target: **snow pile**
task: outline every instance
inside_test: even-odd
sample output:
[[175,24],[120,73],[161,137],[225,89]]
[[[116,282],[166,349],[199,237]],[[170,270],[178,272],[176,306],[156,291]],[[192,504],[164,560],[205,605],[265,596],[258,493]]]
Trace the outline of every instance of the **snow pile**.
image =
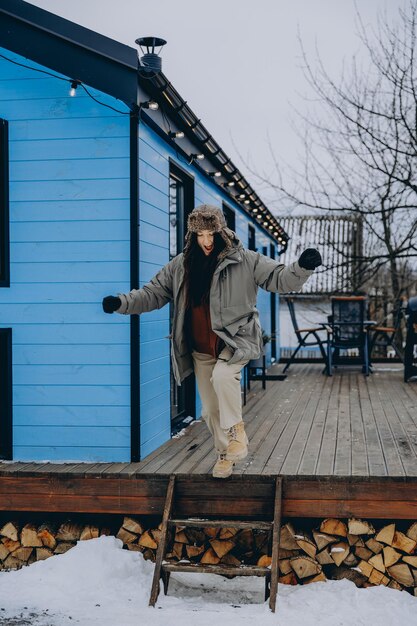
[[112,536],[103,536],[96,539],[81,541],[66,553],[33,564],[18,571],[0,572],[0,626],[29,624],[33,626],[65,626],[69,624],[84,626],[146,626],[187,625],[212,626],[216,618],[222,626],[247,624],[253,626],[301,626],[355,626],[375,624],[379,626],[396,626],[403,623],[409,626],[417,626],[417,599],[405,592],[394,591],[383,586],[359,590],[349,581],[331,581],[295,587],[279,585],[277,611],[275,615],[270,612],[267,603],[263,602],[263,579],[241,577],[230,580],[218,576],[193,574],[173,574],[171,578],[168,597],[161,594],[155,609],[148,607],[154,564],[144,560],[141,553],[122,550],[122,541]]

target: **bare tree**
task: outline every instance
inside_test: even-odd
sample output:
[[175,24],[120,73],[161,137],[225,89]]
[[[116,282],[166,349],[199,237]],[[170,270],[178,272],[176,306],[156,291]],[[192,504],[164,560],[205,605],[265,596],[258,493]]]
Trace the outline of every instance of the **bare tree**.
[[[355,214],[363,220],[364,230],[363,253],[357,264],[361,285],[366,288],[389,270],[391,294],[394,301],[409,288],[410,269],[417,254],[417,113],[416,35],[417,0],[409,0],[404,9],[399,12],[398,24],[392,26],[385,14],[380,14],[375,32],[370,35],[357,13],[359,35],[370,63],[365,71],[353,57],[349,73],[344,70],[339,81],[335,82],[327,72],[318,54],[314,68],[308,58],[300,37],[305,76],[318,99],[313,111],[303,116],[305,157],[300,169],[292,171],[290,183],[283,181],[282,168],[276,159],[278,182],[272,184],[281,203],[309,210]],[[268,180],[254,172],[264,183]]]

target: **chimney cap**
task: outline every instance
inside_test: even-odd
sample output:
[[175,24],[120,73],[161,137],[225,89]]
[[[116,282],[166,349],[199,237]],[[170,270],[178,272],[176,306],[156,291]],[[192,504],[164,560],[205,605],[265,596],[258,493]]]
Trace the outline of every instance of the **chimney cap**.
[[152,36],[147,36],[145,37],[141,37],[135,40],[135,43],[141,47],[146,47],[148,52],[155,53],[155,47],[160,47],[164,46],[167,42],[166,40],[158,37]]

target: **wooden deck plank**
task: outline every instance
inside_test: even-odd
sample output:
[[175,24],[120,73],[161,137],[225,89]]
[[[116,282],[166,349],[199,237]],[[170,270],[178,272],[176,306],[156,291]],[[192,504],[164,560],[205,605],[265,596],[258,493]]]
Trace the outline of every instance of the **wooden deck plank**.
[[352,467],[351,472],[352,476],[369,476],[370,472],[369,468],[368,455],[364,425],[361,412],[360,395],[360,379],[356,378],[354,383],[351,382],[349,390],[349,399],[350,411],[351,427]]
[[326,421],[326,416],[329,396],[332,392],[332,388],[334,384],[334,378],[325,377],[326,385],[319,399],[316,409],[313,422],[306,444],[303,456],[298,469],[298,473],[302,475],[312,475],[316,474],[316,470]]
[[0,462],[0,472],[3,474],[17,474],[25,468],[32,467],[40,464],[36,464],[32,462],[16,462],[12,463],[8,462]]
[[[254,457],[250,470],[251,473],[269,473],[266,469],[266,465],[273,466],[277,468],[281,466],[285,458],[287,450],[286,447],[289,437],[289,431],[294,429],[293,423],[297,421],[299,414],[304,410],[317,382],[309,378],[299,393],[296,393],[297,383],[292,375],[288,379],[288,384],[287,391],[291,392],[291,396],[285,397],[276,420],[268,434],[268,437],[264,439],[259,448],[256,457]],[[285,408],[287,404],[287,416],[285,413]]]
[[259,410],[253,419],[253,428],[250,434],[249,455],[236,469],[236,473],[253,473],[252,465],[255,459],[260,457],[262,453],[261,447],[264,441],[271,437],[270,432],[276,422],[283,419],[286,414],[289,416],[292,404],[296,401],[294,397],[292,401],[289,398],[292,394],[288,392],[287,388],[291,383],[290,379],[271,385],[271,387],[268,391],[268,397],[257,407]]
[[202,419],[200,422],[193,427],[195,430],[194,437],[185,448],[184,454],[179,454],[159,468],[158,471],[165,472],[172,472],[179,471],[183,473],[191,472],[193,468],[213,447],[211,435]]
[[388,468],[384,454],[376,419],[374,412],[374,406],[371,399],[370,389],[375,382],[359,377],[358,382],[359,399],[361,410],[361,415],[364,429],[369,470],[370,475],[384,476],[389,474]]
[[189,450],[197,448],[200,445],[202,436],[204,439],[205,430],[204,425],[200,419],[188,426],[184,435],[179,438],[172,438],[167,442],[161,446],[159,455],[152,455],[151,463],[147,463],[148,457],[141,462],[140,472],[152,472],[152,473],[172,471],[178,466],[178,462],[187,457]]
[[[145,475],[132,479],[93,477],[68,478],[64,475],[44,475],[35,476],[0,476],[0,510],[59,512],[65,511],[95,513],[140,514],[160,515],[163,508],[169,475]],[[375,518],[412,519],[417,517],[417,478],[398,477],[394,479],[389,477],[302,477],[284,477],[283,506],[283,516],[312,517],[347,517],[351,515]],[[232,476],[228,481],[215,481],[208,475],[177,475],[178,484],[182,484],[180,493],[176,498],[178,516],[193,516],[198,511],[199,516],[229,515],[240,518],[263,519],[270,514],[273,477],[261,475],[248,475]]]
[[104,474],[106,475],[121,474],[131,466],[132,464],[128,462],[116,462],[111,465],[111,467],[106,470],[105,470]]
[[263,402],[256,419],[258,426],[252,438],[249,449],[249,455],[242,465],[240,471],[243,474],[254,474],[261,473],[267,458],[272,451],[279,431],[280,433],[290,418],[291,413],[299,399],[292,392],[293,384],[291,372],[287,379],[280,384],[273,386],[269,393],[269,397]]
[[351,383],[357,384],[356,381],[358,374],[354,373],[341,372],[341,383],[339,393],[339,397],[337,421],[337,433],[335,454],[334,467],[334,475],[350,476],[352,471],[352,443],[351,422],[349,398],[349,391]]
[[416,449],[411,438],[409,438],[408,433],[414,431],[414,423],[403,410],[395,388],[392,388],[388,391],[386,387],[381,381],[381,379],[377,379],[376,384],[387,420],[389,424],[399,457],[400,457],[404,470],[407,475],[413,475],[417,474]]
[[379,438],[381,443],[383,456],[385,460],[388,475],[393,476],[404,476],[406,473],[403,466],[401,457],[399,453],[391,427],[386,415],[380,394],[380,390],[377,385],[377,380],[373,380],[372,383],[367,385],[368,390]]
[[341,375],[338,373],[333,375],[333,384],[330,392],[323,435],[316,468],[316,475],[332,475],[334,468],[334,458],[336,445],[337,429],[338,407],[338,396],[341,383]]
[[[293,419],[294,430],[293,434],[290,429],[283,433],[283,438],[281,442],[287,450],[286,455],[282,463],[276,464],[274,451],[263,469],[263,473],[281,474],[297,474],[299,469],[306,446],[306,442],[310,432],[320,398],[326,387],[327,380],[322,376],[322,381],[318,380],[314,389],[304,407],[299,413],[299,417],[297,425]],[[285,436],[289,438],[286,442]]]

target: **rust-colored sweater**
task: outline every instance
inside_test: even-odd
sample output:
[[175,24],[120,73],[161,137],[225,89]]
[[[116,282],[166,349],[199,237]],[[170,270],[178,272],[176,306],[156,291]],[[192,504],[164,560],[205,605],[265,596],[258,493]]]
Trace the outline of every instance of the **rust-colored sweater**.
[[209,303],[202,302],[200,305],[196,306],[192,305],[190,311],[190,322],[189,327],[191,334],[192,348],[198,352],[205,354],[209,354],[216,358],[217,358],[223,346],[223,343],[219,337],[212,331]]

